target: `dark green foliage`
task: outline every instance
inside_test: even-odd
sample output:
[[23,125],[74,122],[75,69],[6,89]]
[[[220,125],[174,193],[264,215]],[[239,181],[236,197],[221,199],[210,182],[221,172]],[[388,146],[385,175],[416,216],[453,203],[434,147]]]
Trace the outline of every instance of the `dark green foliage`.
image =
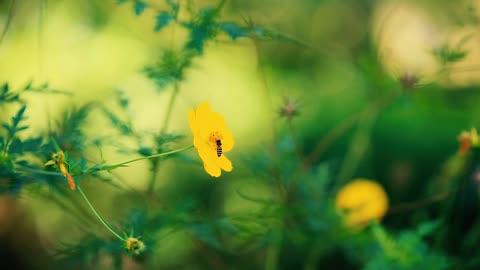
[[48,83],[45,83],[39,86],[34,86],[32,81],[29,81],[24,87],[19,90],[12,90],[8,82],[5,82],[2,86],[0,90],[0,104],[5,103],[25,103],[25,101],[21,98],[24,93],[30,92],[41,93],[64,94],[69,94],[59,90],[50,89]]
[[154,31],[159,31],[169,24],[171,20],[175,19],[174,18],[169,12],[165,11],[161,11],[157,16],[156,18],[156,22],[155,26]]
[[364,269],[372,270],[381,269],[413,269],[451,269],[452,264],[446,256],[440,253],[431,250],[422,238],[432,233],[439,223],[423,223],[415,231],[404,231],[395,237],[390,236],[381,226],[373,224],[372,231],[378,245],[378,249],[372,249],[371,259],[367,263]]
[[466,51],[452,48],[446,44],[433,51],[434,54],[443,65],[453,63],[460,61],[466,57],[467,53]]
[[[77,108],[78,107],[69,106],[61,115],[61,117],[56,120],[50,135],[58,144],[61,150],[66,151],[75,156],[81,155],[79,154],[83,152],[87,140],[82,129],[88,118],[90,112],[94,106],[94,104],[85,104]],[[45,147],[52,149],[56,148],[52,145],[46,145]]]
[[183,22],[181,25],[186,28],[190,31],[190,40],[185,44],[186,48],[196,50],[200,55],[203,51],[204,46],[207,41],[213,39],[217,34],[217,28],[215,22],[217,18],[219,9],[209,7],[200,10],[193,18],[190,22]]
[[134,11],[137,16],[141,15],[145,10],[147,7],[147,3],[144,2],[140,0],[134,0]]
[[11,123],[2,123],[2,127],[7,131],[7,142],[13,140],[14,136],[19,132],[28,128],[28,126],[20,126],[20,122],[26,120],[26,116],[25,118],[24,115],[26,109],[26,105],[23,105],[18,111],[16,115],[11,118]]
[[185,69],[191,66],[192,58],[196,55],[194,51],[188,50],[177,51],[171,50],[166,50],[163,54],[160,60],[154,65],[145,67],[144,71],[148,77],[155,81],[159,88],[159,89],[163,89],[174,82],[178,82],[184,79]]
[[222,31],[226,33],[232,40],[236,40],[237,38],[244,37],[248,37],[249,32],[245,28],[238,25],[234,23],[224,22],[220,23],[218,23],[218,28]]
[[165,27],[173,20],[177,20],[179,9],[180,7],[178,3],[173,1],[174,0],[166,0],[166,2],[170,8],[170,10],[169,11],[165,11],[163,10],[158,12],[158,14],[156,17],[156,22],[155,26],[154,31],[159,31],[163,29]]
[[105,239],[94,237],[87,237],[76,243],[64,243],[62,248],[58,250],[56,256],[58,259],[58,263],[61,268],[70,268],[83,267],[88,268],[93,267],[97,267],[99,263],[102,259],[101,254],[105,256],[110,256],[113,260],[113,269],[122,269],[122,255],[124,252],[121,241],[110,239]]
[[[32,93],[61,93],[44,84],[37,87],[30,83],[16,91],[6,82],[0,88],[0,108],[8,107],[10,113],[4,116],[0,133],[0,194],[36,194],[53,203],[75,222],[58,234],[60,239],[71,231],[82,230],[88,235],[61,246],[57,255],[60,269],[125,268],[134,261],[139,268],[152,269],[352,269],[477,269],[480,233],[476,211],[478,204],[478,159],[466,156],[462,175],[444,174],[444,168],[439,164],[455,152],[455,130],[466,123],[476,123],[457,107],[447,108],[453,117],[443,122],[441,106],[449,102],[461,104],[456,94],[446,93],[447,87],[435,85],[418,93],[410,90],[418,86],[420,75],[407,73],[390,76],[386,71],[369,34],[360,33],[351,48],[336,40],[318,52],[318,46],[311,46],[294,37],[248,21],[236,23],[236,18],[225,19],[221,14],[249,6],[268,15],[269,10],[261,10],[263,1],[237,2],[218,1],[216,6],[196,6],[195,1],[175,1],[117,0],[118,4],[128,3],[128,7],[135,16],[154,16],[154,32],[180,26],[186,37],[185,43],[158,53],[159,60],[143,69],[144,74],[158,86],[158,90],[173,91],[169,108],[160,108],[166,121],[149,130],[138,130],[129,95],[120,90],[97,103],[64,105],[63,111],[45,117],[46,128],[28,136],[29,121],[25,95]],[[240,45],[257,49],[256,62],[251,68],[257,71],[272,104],[267,106],[262,93],[257,95],[264,112],[275,114],[281,90],[290,97],[303,92],[307,104],[291,114],[286,113],[258,132],[272,132],[265,141],[252,136],[253,147],[242,145],[244,138],[238,140],[234,152],[227,155],[234,163],[234,172],[222,174],[222,179],[213,179],[202,171],[202,161],[193,150],[164,156],[167,151],[188,149],[192,142],[191,135],[172,130],[169,121],[176,95],[191,103],[181,84],[188,80],[187,71],[209,48],[209,41],[233,42],[252,39]],[[345,182],[356,178],[371,178],[382,184],[388,192],[391,210],[379,224],[375,221],[362,227],[348,227],[335,204],[336,194]],[[470,55],[463,48],[464,40],[456,46],[444,45],[433,51],[443,71]],[[183,242],[174,240],[184,253],[179,261],[158,263],[158,249],[168,249],[169,237],[179,235]],[[84,133],[92,111],[107,119],[106,136],[90,138]],[[275,57],[288,49],[297,74],[290,76],[293,67],[278,72],[274,61],[261,53],[271,49]],[[147,245],[141,254],[125,251],[125,241],[112,230],[127,238],[137,238]],[[130,156],[127,161],[115,163],[101,151],[108,147]],[[316,11],[335,1],[311,1],[306,2],[311,10],[307,17],[315,17]],[[122,172],[139,160],[146,161],[137,175]],[[309,37],[318,25],[291,26]],[[373,1],[361,4],[366,9],[353,17],[373,14]],[[447,199],[437,199],[439,185],[449,191],[450,207]],[[335,96],[337,83],[349,91],[341,97]],[[92,201],[79,197],[89,184]],[[77,190],[70,190],[67,181],[69,174],[74,178]],[[311,158],[308,154],[320,145],[324,152]],[[66,156],[63,164],[51,157],[60,152]],[[425,114],[441,124],[425,125]],[[309,65],[300,65],[304,52],[309,58]],[[436,196],[433,201],[423,198],[430,192]],[[399,102],[400,95],[408,98],[408,104]],[[338,118],[330,118],[330,109],[339,114]],[[397,169],[397,162],[412,162]],[[280,31],[284,24],[272,22]],[[409,208],[398,216],[395,210]],[[443,128],[455,121],[447,133]],[[129,186],[132,180],[138,185],[135,189]],[[427,191],[429,182],[436,188]],[[98,214],[93,206],[99,203]],[[233,8],[224,10],[226,3]]]
[[103,113],[105,114],[112,124],[115,127],[119,130],[121,134],[126,135],[132,135],[133,133],[133,131],[129,123],[120,119],[119,117],[108,109],[106,108],[102,108]]
[[454,46],[450,45],[451,44],[446,43],[439,47],[433,50],[433,54],[438,60],[442,65],[452,64],[453,63],[458,62],[462,60],[467,56],[468,52],[464,49],[463,48],[464,44],[472,37],[468,35],[463,38]]

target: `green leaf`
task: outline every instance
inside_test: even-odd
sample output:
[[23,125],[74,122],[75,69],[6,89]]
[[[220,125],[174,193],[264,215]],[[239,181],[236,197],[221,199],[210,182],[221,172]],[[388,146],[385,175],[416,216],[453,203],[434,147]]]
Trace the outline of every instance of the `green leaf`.
[[218,25],[219,29],[229,35],[232,40],[236,40],[237,38],[244,37],[248,37],[248,31],[244,28],[240,26],[233,23],[219,23]]
[[9,84],[8,83],[4,83],[2,87],[2,93],[6,93],[9,92]]
[[124,92],[120,90],[117,90],[116,93],[118,105],[124,110],[128,108],[129,104],[129,99],[126,97]]
[[191,65],[192,58],[196,55],[192,50],[184,50],[180,51],[168,50],[162,55],[160,60],[154,65],[145,67],[144,71],[150,79],[154,80],[159,87],[159,89],[163,89],[170,84],[176,81],[181,81],[184,77],[184,70]]
[[10,154],[21,154],[26,152],[30,152],[39,151],[37,150],[41,148],[42,138],[30,138],[26,140],[23,141],[17,138],[16,138],[12,140],[9,151]]
[[8,103],[11,102],[16,102],[20,101],[20,94],[18,93],[12,93],[10,90],[9,84],[8,83],[4,83],[1,88],[0,93],[0,102],[4,102]]
[[8,133],[8,137],[11,139],[15,136],[17,132],[19,132],[28,128],[28,126],[23,126],[19,127],[20,122],[26,119],[24,115],[26,108],[26,104],[19,109],[19,110],[15,116],[11,118],[11,123],[10,125],[6,123],[2,123],[2,127],[6,129]]
[[177,17],[179,10],[180,6],[179,6],[178,2],[176,2],[172,0],[166,0],[166,2],[170,7],[172,11],[175,18],[177,18]]
[[425,222],[420,224],[417,229],[417,234],[422,237],[427,236],[433,233],[441,224],[442,223],[438,220],[435,221],[427,222]]
[[165,11],[161,11],[157,16],[156,18],[156,22],[155,26],[154,31],[159,31],[168,25],[173,18],[174,20],[174,16],[172,16],[169,12]]
[[120,118],[111,111],[106,108],[102,108],[103,113],[104,113],[113,125],[113,126],[119,130],[121,134],[126,135],[132,135],[133,133],[132,129],[129,123],[120,119]]
[[147,8],[147,4],[144,2],[137,0],[136,0],[134,4],[134,11],[137,16],[141,15],[145,10]]
[[213,39],[216,35],[219,29],[215,21],[218,15],[218,8],[208,7],[200,10],[194,17],[190,22],[185,22],[180,25],[186,28],[190,31],[190,39],[185,46],[188,49],[193,49],[202,54],[204,46],[207,41]]
[[445,65],[446,64],[452,63],[460,61],[466,57],[467,53],[466,51],[459,49],[452,48],[447,44],[444,45],[434,50],[433,53],[441,63]]
[[34,81],[29,81],[24,87],[24,88],[22,89],[27,90],[31,89],[33,82]]

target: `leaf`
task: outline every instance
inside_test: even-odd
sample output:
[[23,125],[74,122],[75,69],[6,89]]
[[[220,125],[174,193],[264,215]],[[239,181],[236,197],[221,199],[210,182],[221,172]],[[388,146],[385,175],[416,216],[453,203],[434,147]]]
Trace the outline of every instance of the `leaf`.
[[425,222],[420,224],[417,229],[417,234],[422,237],[427,236],[434,232],[441,224],[442,223],[438,220],[435,221],[427,222]]
[[26,108],[26,104],[19,109],[19,110],[15,116],[11,118],[11,123],[10,125],[6,123],[2,123],[2,127],[6,129],[8,133],[8,138],[10,138],[10,140],[14,138],[17,132],[19,132],[28,128],[28,126],[23,126],[19,127],[20,122],[26,119],[24,115]]
[[250,32],[251,33],[259,38],[261,38],[267,40],[282,40],[291,42],[300,46],[306,47],[310,47],[310,45],[305,43],[285,34],[268,29],[262,27],[256,26],[249,30]]
[[219,23],[218,25],[219,29],[220,29],[228,35],[229,35],[232,40],[236,40],[238,38],[243,37],[247,37],[248,35],[248,31],[242,27],[233,23]]
[[179,6],[178,2],[176,2],[172,0],[166,0],[166,2],[170,7],[173,13],[175,18],[177,17],[179,10],[180,6]]
[[127,2],[129,0],[117,0],[117,4],[122,4]]
[[192,233],[206,244],[214,248],[219,249],[221,246],[214,231],[211,227],[206,224],[200,223],[195,223],[190,225],[190,229]]
[[83,127],[87,122],[88,115],[93,107],[93,103],[87,103],[89,104],[84,104],[79,107],[75,107],[71,105],[67,105],[67,109],[57,115],[61,118],[60,119],[56,119],[54,128],[52,133],[52,137],[56,140],[61,149],[65,151],[71,151],[76,155],[82,152],[85,145],[86,138],[84,134]]
[[22,141],[20,139],[16,139],[12,140],[12,143],[11,143],[9,152],[13,154],[13,153],[17,154],[21,154],[25,152],[34,152],[38,151],[41,147],[41,146],[43,139],[40,137],[36,138],[30,138],[26,140]]
[[129,99],[126,97],[124,92],[120,90],[118,90],[116,91],[117,101],[118,103],[122,109],[127,109],[129,105]]
[[13,126],[17,126],[20,122],[20,121],[24,120],[24,118],[23,116],[26,109],[26,105],[23,105],[17,113],[12,119],[12,124]]
[[178,141],[186,137],[182,134],[168,133],[166,134],[161,134],[161,135],[156,137],[155,140],[159,146],[164,144]]
[[199,54],[203,53],[204,46],[206,42],[216,36],[216,32],[215,29],[216,29],[213,24],[199,25],[197,25],[189,23],[185,23],[182,25],[190,30],[190,39],[185,46],[188,49],[192,49],[196,50]]
[[4,83],[2,87],[2,94],[5,93],[9,92],[9,84],[8,83]]
[[436,56],[441,63],[445,65],[446,64],[457,62],[465,58],[467,54],[467,52],[458,48],[457,49],[453,48],[451,48],[448,44],[444,44],[444,45],[438,48],[433,51],[434,56]]
[[22,89],[27,90],[31,89],[33,82],[34,81],[29,81],[24,87],[24,88]]
[[137,16],[141,15],[145,10],[147,8],[147,4],[144,2],[137,0],[136,0],[134,4],[134,11]]
[[2,123],[2,127],[8,132],[10,132],[10,126],[6,123]]
[[185,46],[188,49],[193,49],[202,54],[204,46],[207,41],[210,40],[216,36],[218,28],[216,24],[215,20],[218,14],[218,8],[207,7],[200,10],[193,19],[189,22],[185,22],[180,25],[186,28],[190,31],[190,39]]
[[130,126],[128,122],[122,120],[116,115],[112,112],[106,108],[102,108],[102,110],[104,113],[108,118],[113,125],[113,126],[119,130],[121,134],[125,135],[129,135],[133,134],[132,128]]
[[160,89],[163,89],[170,84],[176,81],[181,81],[184,77],[184,70],[191,65],[192,58],[196,55],[192,50],[185,50],[179,51],[171,50],[167,50],[161,57],[161,59],[154,65],[145,67],[144,71],[148,77],[156,82]]
[[169,24],[170,21],[175,18],[168,12],[166,11],[162,11],[158,14],[156,18],[156,22],[155,26],[154,31],[159,31]]

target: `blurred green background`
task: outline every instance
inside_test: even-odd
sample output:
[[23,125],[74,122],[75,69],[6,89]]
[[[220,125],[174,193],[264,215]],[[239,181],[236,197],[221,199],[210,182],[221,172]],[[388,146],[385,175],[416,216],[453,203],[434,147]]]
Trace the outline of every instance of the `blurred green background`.
[[[278,192],[259,170],[267,152],[273,147],[285,152],[283,159],[295,159],[294,145],[298,145],[301,156],[312,157],[312,168],[328,163],[335,178],[342,183],[361,177],[378,181],[387,191],[391,211],[381,223],[388,231],[403,232],[429,220],[455,223],[460,239],[450,234],[445,238],[435,235],[426,240],[432,247],[456,259],[453,269],[475,269],[480,263],[473,260],[480,235],[476,217],[478,201],[462,202],[454,212],[448,206],[467,196],[452,187],[476,170],[476,158],[463,167],[459,164],[457,134],[479,125],[480,36],[478,30],[480,1],[462,1],[284,0],[228,0],[221,12],[221,20],[243,25],[253,23],[281,34],[282,38],[241,38],[233,40],[223,32],[207,43],[203,51],[185,72],[172,114],[168,131],[187,135],[178,147],[192,143],[186,113],[203,101],[210,102],[214,110],[223,114],[236,139],[235,149],[228,155],[236,169],[214,180],[204,172],[195,151],[189,151],[190,161],[175,159],[164,160],[158,169],[154,200],[144,195],[151,173],[148,160],[114,171],[113,175],[121,180],[121,186],[138,191],[132,192],[98,181],[83,181],[84,188],[99,211],[110,223],[120,226],[131,208],[152,207],[151,200],[172,206],[171,212],[193,203],[192,213],[204,218],[232,217],[244,213],[262,213],[264,206],[244,197],[269,199],[279,197]],[[148,7],[139,15],[135,14],[135,0],[120,4],[115,1],[17,0],[0,2],[1,27],[5,27],[0,44],[0,81],[9,83],[12,89],[20,88],[31,80],[72,94],[34,94],[27,96],[29,129],[21,135],[26,137],[48,132],[52,123],[63,117],[65,111],[92,102],[122,113],[116,104],[115,94],[120,90],[129,101],[128,115],[136,132],[157,132],[162,126],[173,85],[161,89],[143,72],[146,66],[154,65],[166,50],[181,49],[189,38],[188,30],[172,23],[160,31],[154,31],[157,11],[168,7],[164,0],[145,1]],[[157,241],[147,264],[127,260],[122,269],[263,269],[268,248],[263,249],[261,241],[239,253],[232,240],[229,244],[206,251],[186,231],[164,228],[149,236]],[[13,206],[31,225],[25,230],[37,234],[39,249],[50,255],[64,243],[76,242],[88,235],[73,216],[68,215],[51,200],[28,189],[12,202],[8,196],[0,215],[0,224],[11,224],[16,216],[10,212]],[[118,151],[118,142],[134,148],[135,142],[120,137],[102,113],[93,110],[82,128],[88,139],[101,138],[109,142],[100,147],[90,144],[85,152],[88,160],[98,163],[104,158],[110,165],[136,156]],[[313,264],[315,269],[360,269],[363,265],[344,254],[343,238]],[[280,245],[278,269],[297,269],[303,266],[304,250],[285,240]],[[188,11],[217,5],[218,1],[180,0],[179,18],[188,18]],[[292,121],[278,116],[286,98],[296,101],[299,113]],[[0,120],[8,120],[15,112],[16,106],[1,107]],[[108,269],[112,264],[104,253],[93,269]],[[275,239],[275,233],[264,227],[246,221],[244,225],[262,227],[257,232]],[[8,244],[22,259],[29,260],[23,248]],[[20,236],[5,241],[9,243],[17,241],[31,241]],[[88,228],[104,236],[104,227]],[[468,191],[476,193],[476,183],[471,182]],[[295,132],[293,137],[288,123],[293,123]],[[307,238],[323,237],[309,232]],[[452,242],[452,249],[445,248],[445,242]],[[374,269],[408,269],[379,267]],[[470,246],[462,241],[468,237]]]

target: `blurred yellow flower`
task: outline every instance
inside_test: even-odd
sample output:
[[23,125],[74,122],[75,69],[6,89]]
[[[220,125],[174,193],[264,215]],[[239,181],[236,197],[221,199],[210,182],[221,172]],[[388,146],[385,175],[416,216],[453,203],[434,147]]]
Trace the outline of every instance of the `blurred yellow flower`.
[[479,144],[479,140],[477,131],[474,127],[469,131],[471,132],[466,131],[462,131],[460,135],[457,138],[460,144],[459,153],[460,155],[464,155],[471,147],[478,146]]
[[145,244],[137,238],[133,237],[129,237],[129,238],[125,240],[124,245],[125,249],[129,252],[133,254],[138,255],[142,253],[146,248]]
[[190,128],[193,134],[193,143],[202,161],[206,172],[214,177],[220,177],[222,168],[225,171],[229,172],[233,169],[231,161],[223,153],[230,151],[234,145],[233,135],[227,127],[223,116],[216,112],[212,112],[211,107],[209,103],[204,102],[198,105],[196,112],[193,108],[188,112],[188,116]]
[[382,187],[376,182],[365,179],[356,179],[343,187],[338,193],[336,197],[336,209],[345,214],[345,222],[348,226],[355,227],[362,227],[368,224],[372,220],[379,220],[386,214],[388,207],[388,198],[386,193]]
[[61,173],[64,175],[68,182],[71,190],[75,190],[75,182],[73,178],[69,172],[66,165],[65,155],[62,150],[52,155],[52,160],[47,161],[44,166],[48,166],[52,165],[58,167]]

